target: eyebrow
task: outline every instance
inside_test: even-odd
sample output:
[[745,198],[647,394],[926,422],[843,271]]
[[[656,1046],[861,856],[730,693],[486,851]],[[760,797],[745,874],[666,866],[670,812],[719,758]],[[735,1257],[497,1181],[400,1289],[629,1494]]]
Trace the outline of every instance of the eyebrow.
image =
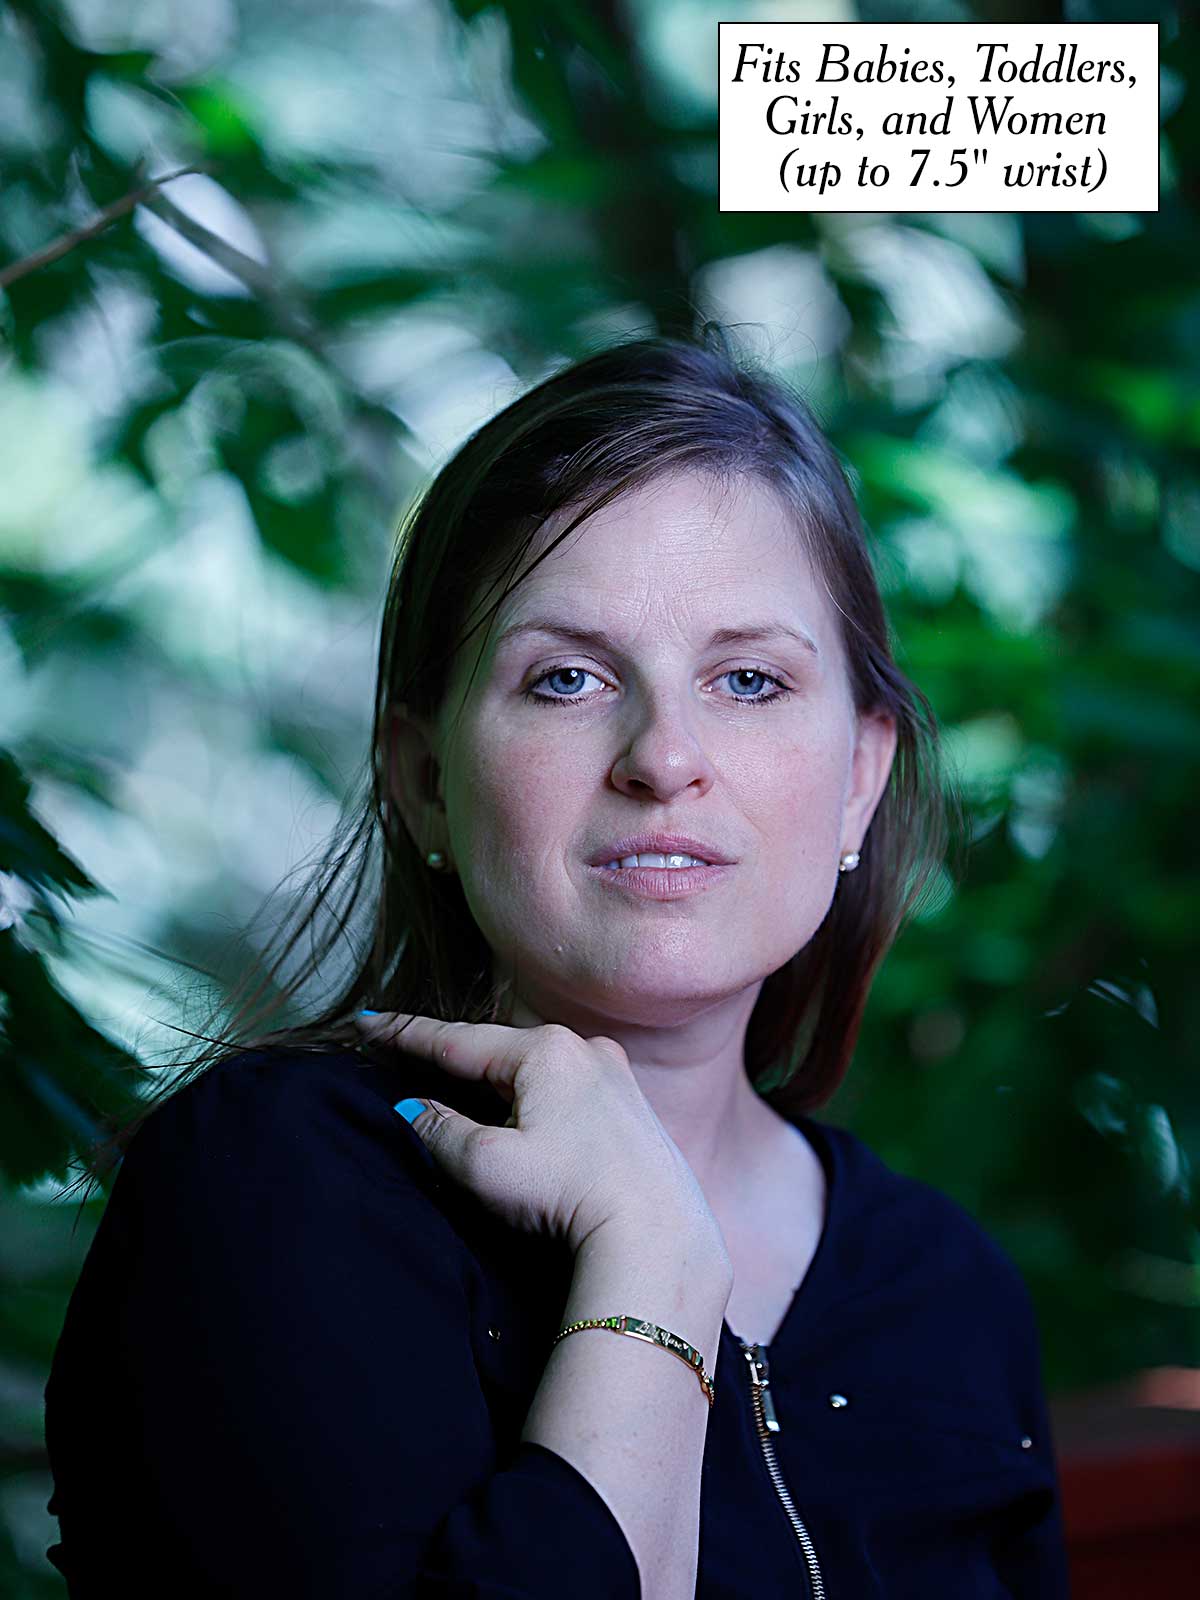
[[[513,623],[503,630],[497,638],[497,649],[511,640],[533,633],[552,635],[563,638],[582,646],[597,646],[616,653],[620,648],[619,643],[602,630],[582,628],[566,621],[550,617],[538,617]],[[744,644],[781,638],[798,644],[815,658],[820,660],[820,651],[815,641],[807,631],[779,622],[772,621],[716,629],[710,637],[705,648],[731,644]]]

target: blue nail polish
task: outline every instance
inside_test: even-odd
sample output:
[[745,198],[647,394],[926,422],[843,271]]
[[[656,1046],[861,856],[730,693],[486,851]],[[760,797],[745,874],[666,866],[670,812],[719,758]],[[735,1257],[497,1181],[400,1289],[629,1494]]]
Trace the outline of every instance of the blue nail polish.
[[357,1013],[361,1016],[375,1016],[380,1014],[379,1012],[368,1008],[363,1008]]
[[396,1103],[393,1109],[406,1119],[410,1124],[427,1108],[421,1100],[414,1098],[406,1098]]

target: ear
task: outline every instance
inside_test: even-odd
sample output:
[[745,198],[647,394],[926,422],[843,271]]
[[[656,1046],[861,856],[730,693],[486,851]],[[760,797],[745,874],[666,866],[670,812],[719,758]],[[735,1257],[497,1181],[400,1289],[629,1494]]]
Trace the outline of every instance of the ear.
[[449,842],[445,807],[442,795],[442,775],[436,730],[429,720],[410,712],[402,702],[390,708],[387,721],[388,734],[387,769],[390,798],[422,856],[433,849],[448,853]]
[[844,806],[841,850],[858,852],[889,779],[897,742],[895,719],[887,712],[868,712],[857,717],[857,734]]

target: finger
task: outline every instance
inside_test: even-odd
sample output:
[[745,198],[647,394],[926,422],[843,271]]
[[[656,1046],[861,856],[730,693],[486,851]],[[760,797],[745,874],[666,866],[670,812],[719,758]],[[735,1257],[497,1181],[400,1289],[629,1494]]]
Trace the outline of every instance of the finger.
[[365,1037],[372,1042],[383,1044],[393,1042],[401,1029],[409,1025],[415,1020],[413,1014],[391,1011],[377,1011],[369,1009],[362,1009],[353,1016],[354,1024]]
[[438,1118],[453,1115],[449,1108],[431,1098],[406,1097],[394,1105],[393,1110],[403,1117],[423,1137],[427,1129]]
[[533,1042],[532,1030],[503,1024],[458,1022],[398,1012],[360,1014],[360,1025],[371,1043],[396,1046],[432,1062],[459,1077],[488,1083],[511,1102],[514,1096],[514,1074]]
[[[500,1170],[504,1169],[506,1157],[493,1154],[496,1143],[514,1136],[508,1131],[483,1126],[450,1107],[427,1097],[423,1100],[412,1098],[398,1102],[394,1109],[406,1118],[425,1146],[436,1159],[438,1165],[457,1182],[474,1190],[482,1170],[492,1170],[498,1160]],[[489,1157],[488,1148],[493,1146],[493,1152]]]

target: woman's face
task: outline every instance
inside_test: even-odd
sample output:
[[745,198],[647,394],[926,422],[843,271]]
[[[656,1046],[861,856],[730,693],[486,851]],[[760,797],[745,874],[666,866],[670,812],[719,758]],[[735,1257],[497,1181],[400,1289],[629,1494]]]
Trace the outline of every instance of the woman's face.
[[[408,816],[423,847],[447,850],[473,916],[519,996],[541,1017],[605,1019],[652,1027],[679,1022],[757,986],[809,941],[830,909],[842,851],[858,848],[888,777],[896,738],[891,720],[856,720],[831,600],[813,571],[781,506],[764,484],[745,479],[725,496],[707,477],[678,473],[620,497],[580,527],[507,596],[482,647],[473,639],[459,659],[429,746],[437,761],[441,806]],[[665,901],[622,890],[591,864],[626,836],[644,832],[680,833],[712,845],[731,863],[707,888]],[[605,634],[608,642],[566,639],[554,625]],[[569,519],[564,513],[540,532],[537,554]],[[712,643],[717,630],[747,629],[746,639]],[[476,676],[463,700],[473,658],[482,652]]]

